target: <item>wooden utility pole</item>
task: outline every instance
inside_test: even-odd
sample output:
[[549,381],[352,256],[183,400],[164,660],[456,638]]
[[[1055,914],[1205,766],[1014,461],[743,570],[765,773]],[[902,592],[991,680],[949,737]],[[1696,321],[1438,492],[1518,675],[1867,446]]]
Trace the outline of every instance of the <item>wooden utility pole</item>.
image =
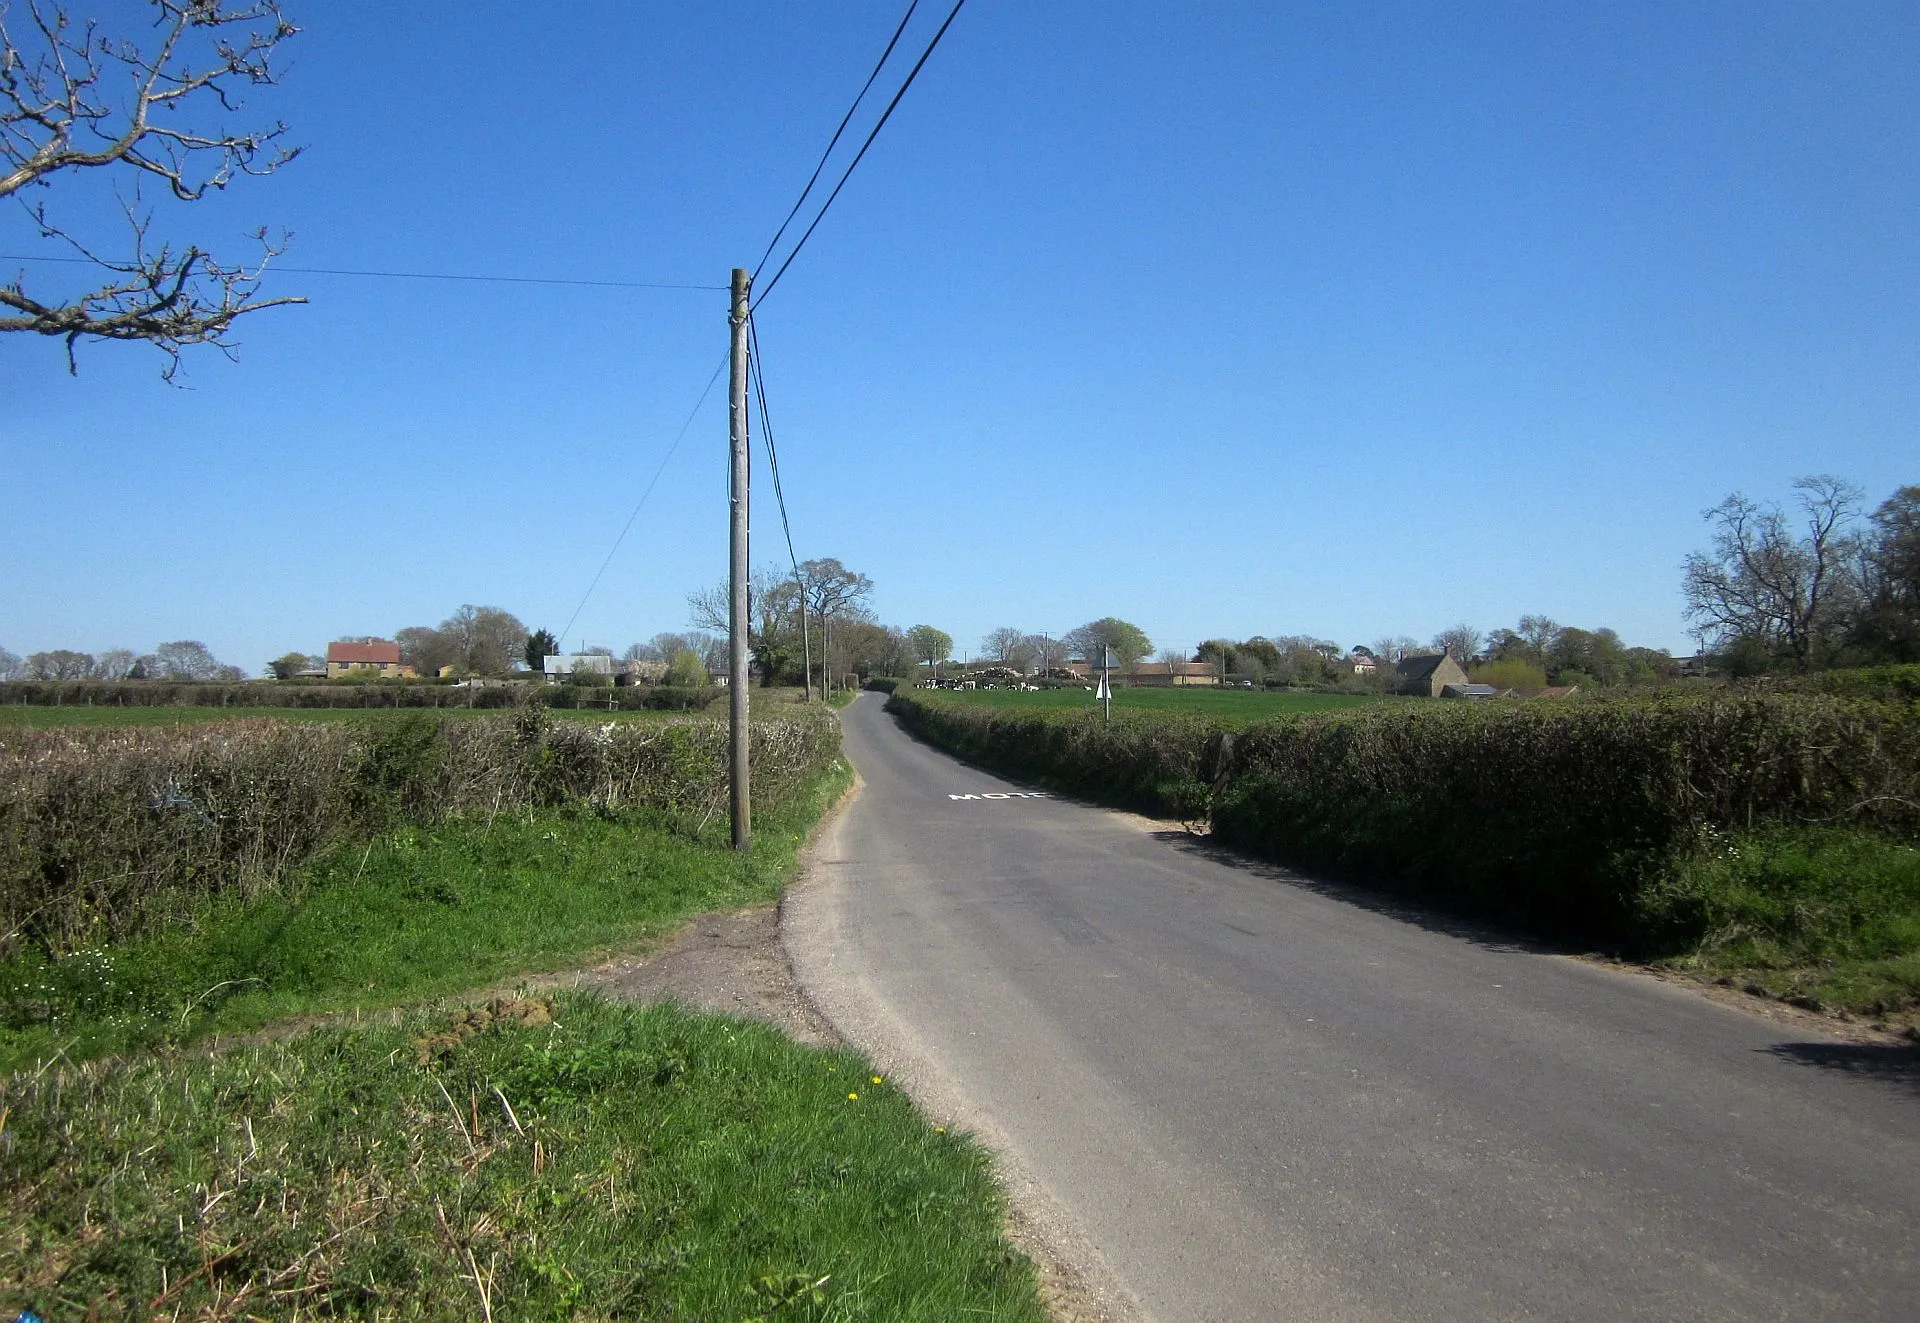
[[729,738],[732,847],[745,851],[751,843],[749,700],[750,679],[749,562],[749,498],[750,458],[747,412],[749,272],[735,268],[731,278],[731,358],[729,404],[730,442],[730,483]]

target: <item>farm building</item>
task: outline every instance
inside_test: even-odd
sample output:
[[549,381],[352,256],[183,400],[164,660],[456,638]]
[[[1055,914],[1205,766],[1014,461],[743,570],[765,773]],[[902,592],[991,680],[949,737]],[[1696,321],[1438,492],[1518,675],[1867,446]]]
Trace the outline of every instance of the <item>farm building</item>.
[[1446,651],[1441,653],[1405,657],[1396,666],[1394,676],[1394,689],[1396,693],[1429,697],[1439,697],[1448,685],[1467,685],[1469,680],[1465,670]]
[[398,643],[386,640],[376,640],[369,642],[335,642],[328,645],[326,657],[326,675],[330,678],[339,678],[353,672],[376,671],[381,678],[412,678],[417,674],[414,667],[401,661]]
[[1220,682],[1218,668],[1211,662],[1181,661],[1177,662],[1143,662],[1135,664],[1126,674],[1135,686],[1148,687],[1189,686],[1218,686]]

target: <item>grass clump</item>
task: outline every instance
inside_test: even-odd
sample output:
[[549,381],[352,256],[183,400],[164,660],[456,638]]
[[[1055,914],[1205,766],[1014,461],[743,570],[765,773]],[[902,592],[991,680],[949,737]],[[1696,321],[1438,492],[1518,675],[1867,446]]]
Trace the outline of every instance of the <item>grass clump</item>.
[[906,1099],[855,1054],[804,1049],[762,1025],[569,995],[552,1005],[523,1003],[465,1036],[444,1034],[447,1010],[423,1011],[402,1024],[335,1027],[210,1055],[172,1055],[48,1071],[5,1083],[0,1136],[0,1316],[31,1308],[43,1317],[543,1319],[1043,1320],[1030,1265],[1000,1239],[1000,1206],[984,1154],[969,1142],[925,1126]]
[[1871,832],[1847,828],[1778,826],[1751,832],[1711,833],[1644,887],[1636,899],[1646,927],[1663,945],[1682,952],[1665,962],[1676,967],[1734,979],[1811,1009],[1836,1008],[1897,1023],[1914,1023],[1920,1010],[1920,848]]
[[697,832],[659,812],[608,816],[585,805],[392,828],[366,843],[337,845],[267,894],[210,896],[175,920],[120,942],[49,956],[30,946],[0,964],[0,1070],[30,1066],[59,1052],[72,1061],[108,1052],[250,1029],[288,1015],[386,1006],[525,973],[574,966],[600,949],[631,944],[669,930],[691,914],[736,908],[776,897],[807,832],[851,779],[845,763],[838,761],[758,819],[751,852],[733,852],[722,821]]

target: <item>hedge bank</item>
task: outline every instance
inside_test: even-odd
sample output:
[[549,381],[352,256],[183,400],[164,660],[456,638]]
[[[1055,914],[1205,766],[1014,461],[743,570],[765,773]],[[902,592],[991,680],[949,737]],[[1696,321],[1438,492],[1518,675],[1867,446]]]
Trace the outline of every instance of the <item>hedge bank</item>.
[[1920,838],[1920,716],[1911,706],[1797,693],[1558,704],[1433,702],[1284,718],[1235,734],[1199,718],[1134,718],[1105,725],[1097,714],[1013,713],[970,707],[928,692],[901,690],[888,703],[913,733],[994,770],[1151,812],[1210,819],[1223,842],[1281,861],[1335,872],[1380,887],[1573,941],[1647,953],[1686,944],[1685,917],[1649,899],[1668,868],[1716,834],[1776,825],[1861,827],[1902,842]]
[[[452,817],[581,803],[609,816],[645,809],[698,823],[726,810],[727,733],[722,724],[700,720],[639,724],[550,720],[536,708],[509,715],[440,722],[422,714],[362,725],[256,721],[164,728],[14,730],[0,738],[0,960],[27,944],[51,955],[144,930],[211,894],[271,889],[295,865],[331,842],[368,836],[397,821],[431,823]],[[798,713],[753,723],[754,798],[763,809],[781,801],[838,756],[838,727],[821,713]]]

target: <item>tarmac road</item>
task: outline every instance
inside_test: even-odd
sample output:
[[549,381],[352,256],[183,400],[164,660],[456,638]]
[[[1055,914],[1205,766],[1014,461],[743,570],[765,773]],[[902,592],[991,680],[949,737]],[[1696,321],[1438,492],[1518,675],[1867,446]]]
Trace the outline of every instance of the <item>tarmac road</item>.
[[1169,1320],[1913,1320],[1920,1317],[1920,1070],[1909,1050],[1859,1045],[1782,1025],[1657,981],[1383,911],[1112,812],[1049,797],[953,798],[1023,791],[911,740],[867,693],[844,713],[845,745],[865,788],[819,846],[812,878],[789,897],[784,936],[802,984],[845,1036],[886,1062],[929,1109],[975,1130],[1002,1155],[1019,1203],[1078,1264],[1113,1312]]

